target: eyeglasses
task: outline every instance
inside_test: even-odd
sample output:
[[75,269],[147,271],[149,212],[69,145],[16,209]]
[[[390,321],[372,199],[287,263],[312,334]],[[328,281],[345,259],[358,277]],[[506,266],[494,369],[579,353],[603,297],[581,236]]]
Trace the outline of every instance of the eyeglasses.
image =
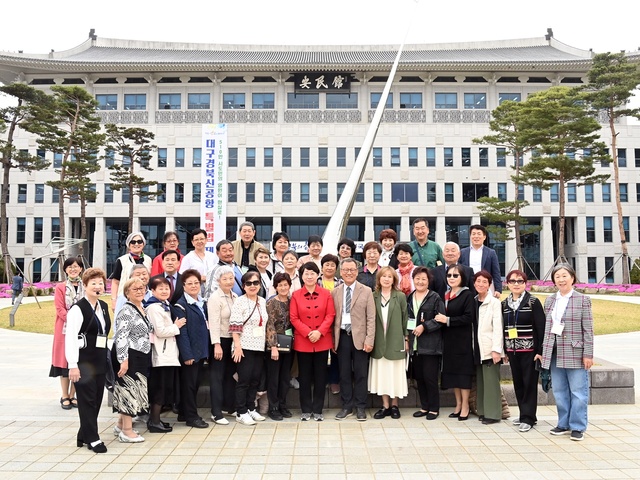
[[258,280],[254,280],[256,281],[248,281],[243,284],[248,287],[253,286],[259,286],[261,282]]
[[134,292],[142,292],[146,291],[146,287],[137,287],[135,288],[131,288],[130,290]]
[[512,284],[524,284],[526,283],[525,280],[521,279],[511,279],[507,281],[509,282],[507,283]]
[[132,240],[130,241],[130,245],[133,244],[144,244],[144,241],[140,239],[141,240]]
[[454,274],[447,274],[447,278],[456,278],[460,277],[460,274],[452,273]]

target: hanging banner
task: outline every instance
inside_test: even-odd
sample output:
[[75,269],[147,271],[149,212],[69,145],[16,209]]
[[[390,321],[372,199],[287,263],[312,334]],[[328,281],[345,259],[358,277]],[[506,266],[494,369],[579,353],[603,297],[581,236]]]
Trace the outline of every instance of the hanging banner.
[[226,238],[227,170],[228,151],[227,142],[227,124],[202,124],[201,200],[200,216],[201,220],[201,226],[207,233],[207,250],[215,254],[215,245],[221,240]]

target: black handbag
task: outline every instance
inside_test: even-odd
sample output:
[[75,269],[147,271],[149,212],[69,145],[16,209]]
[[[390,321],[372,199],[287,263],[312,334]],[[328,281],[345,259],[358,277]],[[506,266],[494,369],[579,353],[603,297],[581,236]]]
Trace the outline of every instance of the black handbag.
[[293,337],[288,335],[280,334],[276,334],[276,346],[279,352],[290,352],[292,349],[292,345]]

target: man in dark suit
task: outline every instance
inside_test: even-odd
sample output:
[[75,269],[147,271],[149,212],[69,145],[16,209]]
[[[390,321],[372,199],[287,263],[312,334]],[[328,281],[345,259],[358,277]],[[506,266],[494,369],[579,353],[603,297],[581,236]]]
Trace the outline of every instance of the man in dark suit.
[[494,297],[500,298],[502,291],[502,277],[498,257],[496,251],[483,244],[487,239],[487,231],[485,227],[481,225],[471,225],[470,230],[470,234],[471,246],[462,249],[460,257],[460,263],[472,268],[474,273],[476,273],[481,270],[485,270],[490,273],[493,279],[492,285],[494,290]]
[[334,350],[338,356],[342,408],[335,417],[338,420],[343,420],[352,414],[355,406],[357,421],[366,421],[367,384],[369,363],[369,354],[373,348],[375,333],[375,326],[376,310],[372,290],[368,287],[356,281],[358,273],[358,267],[356,261],[352,258],[345,258],[340,265],[340,274],[344,283],[338,286],[331,292],[334,302],[336,313],[334,324]]
[[446,264],[432,268],[431,272],[433,276],[433,281],[429,289],[436,292],[443,300],[448,287],[446,275],[449,268],[456,265],[463,270],[467,283],[466,285],[475,296],[475,291],[473,279],[474,272],[470,267],[460,264],[459,261],[461,252],[458,244],[452,242],[448,242],[443,246],[443,255]]
[[175,250],[166,250],[161,253],[163,273],[155,276],[150,279],[150,283],[154,278],[167,278],[171,285],[171,296],[169,300],[171,304],[175,304],[178,299],[184,295],[184,289],[178,270],[180,263],[180,254]]

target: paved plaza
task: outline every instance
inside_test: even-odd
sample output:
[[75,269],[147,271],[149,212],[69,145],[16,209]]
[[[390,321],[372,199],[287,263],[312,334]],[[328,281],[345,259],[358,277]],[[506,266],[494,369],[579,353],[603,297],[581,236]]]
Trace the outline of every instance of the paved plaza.
[[[436,421],[412,418],[413,409],[402,409],[402,419],[356,421],[353,416],[341,422],[333,420],[336,410],[325,410],[325,422],[301,422],[296,418],[278,422],[267,420],[252,428],[232,422],[229,426],[215,426],[202,430],[176,423],[171,434],[151,434],[139,423],[138,428],[147,441],[140,444],[121,444],[111,433],[117,416],[104,402],[99,421],[102,439],[108,447],[108,453],[97,455],[85,448],[76,448],[75,439],[78,426],[77,410],[65,411],[59,407],[59,381],[48,377],[52,336],[0,330],[0,480],[19,479],[195,479],[392,479],[582,479],[640,479],[640,398],[636,390],[636,405],[599,405],[589,407],[589,427],[584,442],[572,442],[567,436],[553,437],[547,431],[556,424],[555,407],[539,407],[539,423],[532,431],[522,434],[508,420],[496,425],[484,426],[472,415],[466,423],[448,418],[451,408],[444,408]],[[640,369],[640,332],[596,337],[596,356]],[[165,419],[175,423],[175,415],[169,413]],[[201,409],[202,418],[209,418],[207,409]],[[512,415],[518,407],[511,407]]]

